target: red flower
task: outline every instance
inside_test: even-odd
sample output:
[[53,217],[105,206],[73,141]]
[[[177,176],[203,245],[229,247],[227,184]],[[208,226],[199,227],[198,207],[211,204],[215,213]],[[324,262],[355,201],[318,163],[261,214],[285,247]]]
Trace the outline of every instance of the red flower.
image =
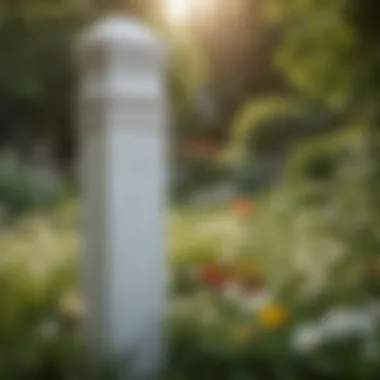
[[222,285],[227,281],[228,277],[225,271],[221,267],[214,265],[216,266],[209,266],[202,269],[200,275],[200,281],[210,286],[216,287],[220,287]]

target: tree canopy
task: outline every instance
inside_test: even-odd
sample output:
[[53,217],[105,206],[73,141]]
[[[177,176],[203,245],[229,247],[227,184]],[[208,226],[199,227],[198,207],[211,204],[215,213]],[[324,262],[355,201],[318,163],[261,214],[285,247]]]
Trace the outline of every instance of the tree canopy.
[[[6,140],[22,133],[42,135],[50,139],[59,140],[59,145],[65,144],[66,139],[73,139],[73,124],[70,117],[72,106],[71,101],[75,85],[75,71],[71,48],[76,37],[83,26],[109,9],[110,5],[117,5],[117,2],[101,1],[90,3],[86,1],[66,0],[51,2],[36,0],[12,0],[0,4],[0,41],[1,49],[0,72],[0,98],[2,105],[0,112],[0,122],[2,130],[2,137]],[[175,115],[179,115],[195,106],[197,97],[207,83],[207,58],[196,36],[189,33],[179,34],[169,27],[152,2],[124,2],[123,6],[126,11],[138,12],[140,17],[168,39],[171,43],[173,53],[170,60],[170,79],[172,102]]]
[[276,21],[280,20],[284,24],[286,36],[279,55],[279,63],[286,71],[294,84],[311,95],[322,98],[335,107],[359,110],[367,109],[373,106],[380,95],[380,83],[378,74],[380,67],[380,27],[376,17],[376,0],[272,0],[272,15]]

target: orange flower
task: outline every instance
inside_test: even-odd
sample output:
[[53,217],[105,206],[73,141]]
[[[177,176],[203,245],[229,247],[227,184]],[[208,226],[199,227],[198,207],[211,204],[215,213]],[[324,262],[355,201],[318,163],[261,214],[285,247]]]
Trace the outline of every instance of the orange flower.
[[288,314],[287,312],[282,306],[278,305],[269,305],[262,310],[260,314],[260,321],[263,326],[272,329],[281,327],[287,322],[288,318]]
[[227,281],[228,277],[226,272],[219,266],[215,265],[213,266],[208,266],[202,269],[200,275],[200,280],[204,283],[211,286],[219,287],[225,283]]
[[241,198],[234,201],[232,207],[234,213],[238,216],[244,218],[248,218],[252,216],[254,208],[254,205],[252,201],[248,199]]

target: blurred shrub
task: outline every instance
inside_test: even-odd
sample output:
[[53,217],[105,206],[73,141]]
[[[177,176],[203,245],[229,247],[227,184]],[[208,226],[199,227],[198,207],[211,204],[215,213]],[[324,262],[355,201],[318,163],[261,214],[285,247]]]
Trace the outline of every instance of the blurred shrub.
[[[368,288],[368,273],[363,269],[368,262],[368,257],[379,251],[380,241],[370,238],[369,231],[377,228],[369,219],[371,210],[366,206],[366,184],[359,181],[363,167],[361,160],[361,139],[357,136],[350,148],[350,156],[341,160],[339,174],[333,178],[334,186],[328,189],[324,202],[317,205],[311,203],[305,204],[299,196],[298,188],[288,183],[255,203],[252,217],[243,221],[226,212],[196,218],[193,211],[189,219],[180,214],[176,234],[176,246],[171,248],[175,258],[174,270],[176,290],[174,297],[172,325],[173,337],[170,367],[180,378],[267,379],[330,379],[373,380],[377,378],[379,367],[380,332],[379,295]],[[369,275],[375,283],[380,284],[379,270],[375,270]]]
[[14,224],[1,227],[0,246],[0,291],[1,297],[0,320],[0,378],[5,380],[10,379],[57,379],[66,378],[74,368],[70,367],[79,360],[78,315],[68,308],[66,299],[77,287],[75,266],[78,250],[78,237],[75,229],[77,208],[68,203],[48,215],[32,215],[18,219]]
[[62,182],[57,173],[51,170],[43,169],[21,163],[17,156],[13,154],[3,154],[0,159],[0,206],[3,212],[11,217],[52,205],[62,197],[65,193],[65,187]]
[[282,167],[277,167],[261,164],[254,162],[254,163],[242,165],[242,167],[236,169],[236,186],[238,190],[239,194],[243,195],[254,196],[260,196],[264,191],[269,189],[274,183],[274,178],[277,174],[279,178],[280,177],[279,173]]
[[309,141],[302,142],[296,146],[294,151],[290,156],[287,168],[287,179],[291,181],[303,181],[307,180],[316,181],[326,181],[331,180],[337,175],[342,162],[348,159],[352,150],[353,142],[358,136],[351,132],[347,132],[330,134],[324,137]]
[[[296,153],[289,167],[288,181],[251,205],[249,215],[227,210],[198,211],[192,208],[176,208],[171,215],[170,245],[172,304],[168,321],[172,335],[169,371],[173,379],[285,379],[331,379],[376,380],[379,372],[380,328],[379,298],[380,276],[378,255],[380,244],[377,221],[373,219],[373,210],[368,200],[373,188],[366,179],[372,163],[367,157],[364,134],[357,132],[350,134],[338,134],[299,148],[305,153]],[[72,294],[76,286],[74,268],[77,252],[77,209],[75,205],[61,205],[60,210],[41,216],[29,216],[4,229],[0,237],[0,288],[3,304],[0,310],[0,379],[70,378],[75,352],[73,340],[81,313],[80,303]],[[332,157],[334,170],[320,169],[319,156]],[[321,183],[329,186],[322,186],[323,198],[319,203],[307,202]],[[318,165],[308,165],[316,154]]]
[[[291,158],[286,173],[286,182],[256,202],[252,218],[246,223],[230,218],[228,229],[234,232],[234,237],[230,236],[230,244],[218,238],[219,245],[211,240],[211,233],[204,222],[193,223],[209,240],[210,248],[203,246],[204,257],[212,251],[214,256],[206,261],[199,258],[181,267],[179,278],[189,280],[178,289],[188,297],[178,302],[174,326],[173,368],[184,378],[271,379],[376,379],[379,371],[380,327],[379,211],[373,202],[378,186],[378,156],[369,154],[371,145],[366,132],[360,129],[342,133],[335,133],[318,140],[301,144]],[[244,291],[233,268],[237,263],[261,276],[261,287]],[[278,322],[288,318],[280,328],[268,329],[260,319],[263,298],[271,306],[269,320]],[[222,234],[227,225],[219,214],[210,225]],[[194,252],[200,252],[194,235],[184,246],[194,247]],[[186,257],[193,256],[190,249]]]
[[[357,176],[350,177],[351,183],[343,175],[342,184],[347,193],[332,192],[324,207],[305,206],[299,202],[297,189],[289,185],[256,202],[249,217],[242,219],[236,211],[218,210],[200,212],[191,208],[175,209],[171,215],[170,246],[172,302],[169,319],[171,335],[168,369],[172,379],[236,379],[251,378],[281,380],[284,373],[293,379],[330,379],[375,380],[378,376],[378,361],[367,359],[366,340],[369,336],[376,349],[380,347],[378,326],[370,329],[362,326],[359,311],[339,311],[342,305],[355,308],[357,303],[364,305],[367,300],[363,278],[363,251],[368,252],[370,247],[360,242],[358,232],[368,211],[361,202],[364,193],[357,188],[351,193],[351,188],[357,181]],[[93,379],[82,374],[80,364],[81,356],[76,345],[82,312],[81,302],[75,296],[77,283],[74,269],[78,254],[77,203],[62,205],[48,214],[27,216],[10,227],[3,227],[0,237],[0,292],[3,304],[0,310],[0,378],[16,380],[49,379]]]
[[187,199],[192,195],[200,191],[210,188],[210,187],[218,184],[222,184],[231,179],[233,174],[228,166],[214,161],[202,159],[197,159],[188,159],[179,164],[178,169],[178,174],[174,180],[172,191],[172,193],[174,200],[183,201]]
[[289,150],[298,139],[306,138],[336,127],[337,120],[335,115],[325,108],[315,104],[286,97],[273,97],[249,101],[238,113],[232,124],[232,146],[233,156],[243,159],[251,160],[253,156],[278,154]]

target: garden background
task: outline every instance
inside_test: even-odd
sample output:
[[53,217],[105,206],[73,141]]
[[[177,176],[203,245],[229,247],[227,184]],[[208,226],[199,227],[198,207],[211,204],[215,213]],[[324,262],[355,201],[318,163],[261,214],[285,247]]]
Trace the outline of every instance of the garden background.
[[[380,207],[379,108],[380,31],[374,0],[205,0],[75,1],[11,0],[0,4],[0,206],[0,379],[88,379],[81,351],[81,323],[84,311],[78,279],[77,263],[80,256],[80,206],[76,172],[77,165],[75,112],[76,69],[71,48],[80,29],[116,6],[137,15],[170,41],[174,51],[170,63],[171,133],[173,137],[170,220],[169,224],[171,305],[167,318],[170,337],[170,358],[165,379],[353,379],[376,379],[380,370],[380,260]],[[111,380],[113,372],[103,374]]]

